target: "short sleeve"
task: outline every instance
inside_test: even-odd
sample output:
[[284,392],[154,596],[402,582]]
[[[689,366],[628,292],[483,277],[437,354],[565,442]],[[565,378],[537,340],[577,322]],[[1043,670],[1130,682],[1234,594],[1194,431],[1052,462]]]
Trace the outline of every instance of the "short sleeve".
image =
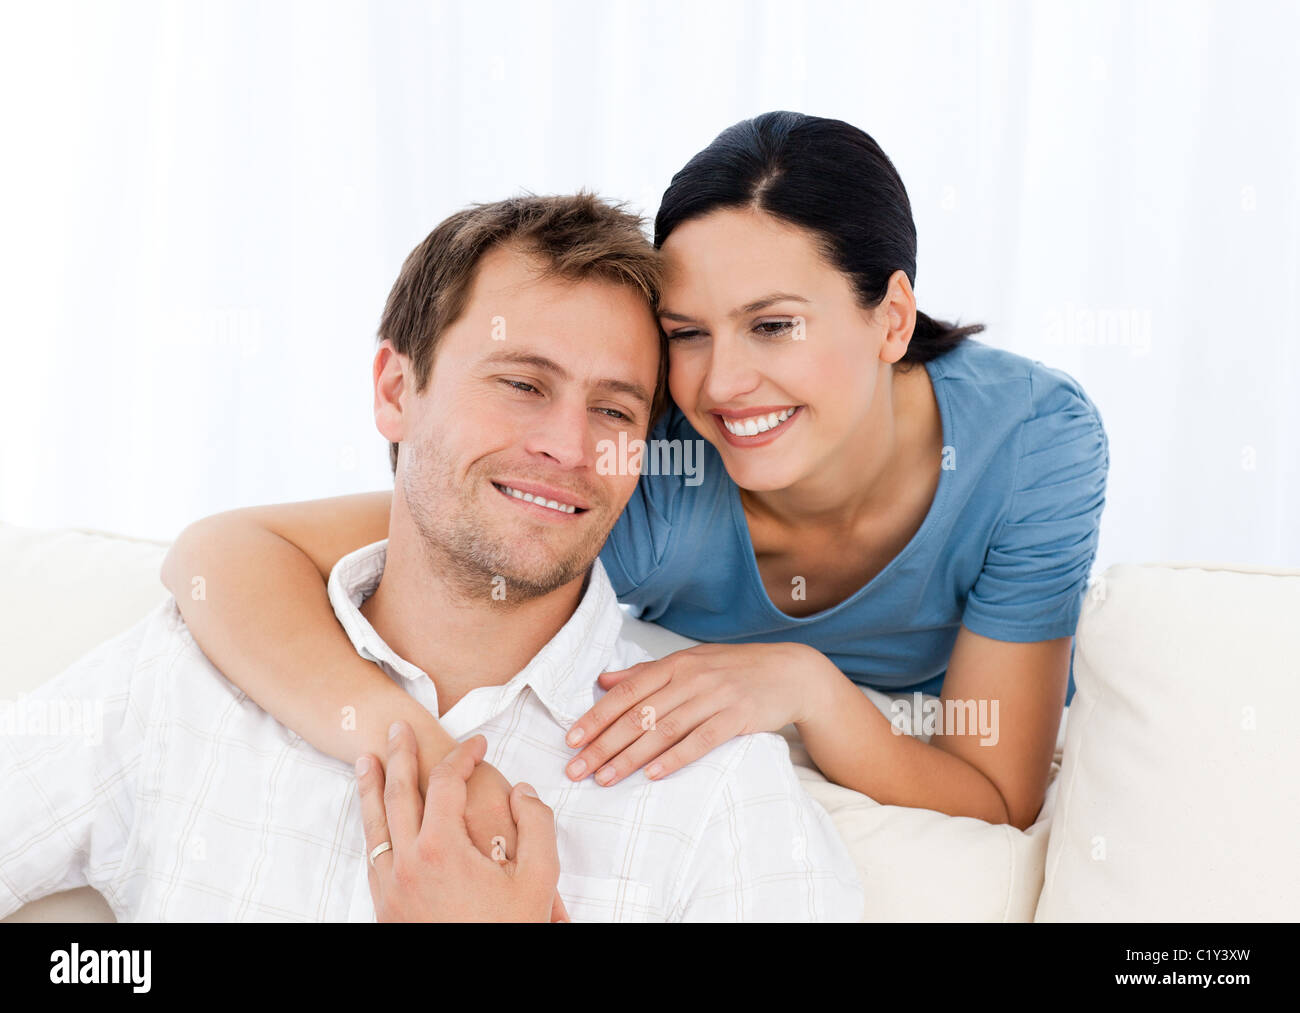
[[[643,455],[643,472],[624,510],[613,527],[600,554],[600,558],[616,594],[622,602],[637,605],[636,594],[660,569],[668,553],[674,530],[674,514],[683,480],[681,476],[670,474],[650,474],[644,464],[649,455]],[[648,446],[657,446],[656,442],[680,439],[684,418],[674,405],[655,425],[647,438]]]
[[994,531],[981,572],[967,598],[962,623],[975,633],[1002,641],[1029,642],[1073,636],[1078,623],[1087,582],[1096,555],[1109,466],[1108,440],[1099,413],[1077,382],[1065,373],[1036,363],[1030,379],[1030,414],[1019,429],[1019,456],[1005,513]]

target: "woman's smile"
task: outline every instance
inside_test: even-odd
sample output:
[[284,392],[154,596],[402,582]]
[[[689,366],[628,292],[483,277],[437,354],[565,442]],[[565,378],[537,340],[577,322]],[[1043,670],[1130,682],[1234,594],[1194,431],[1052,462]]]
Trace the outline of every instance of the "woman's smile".
[[763,408],[728,411],[714,410],[710,412],[716,423],[720,433],[729,444],[741,448],[753,448],[768,445],[789,429],[802,410],[802,405],[779,408]]

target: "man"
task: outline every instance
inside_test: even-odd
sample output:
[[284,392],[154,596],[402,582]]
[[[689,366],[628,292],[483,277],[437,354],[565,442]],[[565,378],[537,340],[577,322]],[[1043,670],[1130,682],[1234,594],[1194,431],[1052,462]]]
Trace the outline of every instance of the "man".
[[[654,259],[635,219],[588,196],[518,199],[468,209],[447,220],[409,257],[390,297],[381,333],[405,333],[409,340],[384,338],[373,364],[376,427],[394,446],[396,474],[388,539],[345,556],[332,571],[328,590],[337,617],[360,654],[376,662],[462,741],[432,782],[420,838],[411,730],[396,726],[385,813],[369,791],[364,832],[354,771],[310,747],[259,709],[203,656],[171,601],[40,689],[40,696],[104,699],[103,741],[90,749],[69,740],[14,737],[0,745],[0,916],[43,894],[86,883],[100,889],[120,920],[370,920],[375,914],[370,888],[400,880],[406,909],[383,903],[385,917],[546,917],[555,888],[572,920],[859,920],[864,899],[852,861],[824,810],[803,793],[779,735],[743,735],[661,782],[630,778],[611,787],[567,779],[565,731],[598,698],[597,676],[647,659],[621,636],[621,612],[596,554],[638,481],[635,474],[600,474],[594,465],[600,440],[644,436],[663,394],[662,347],[653,314]],[[447,881],[448,861],[423,862],[440,849],[471,848],[463,828],[464,782],[484,755],[515,787],[510,804],[520,827],[517,861],[540,877],[558,865],[558,882],[517,905],[492,901],[489,859]],[[399,326],[429,314],[431,326]],[[553,842],[541,825],[554,812]]]

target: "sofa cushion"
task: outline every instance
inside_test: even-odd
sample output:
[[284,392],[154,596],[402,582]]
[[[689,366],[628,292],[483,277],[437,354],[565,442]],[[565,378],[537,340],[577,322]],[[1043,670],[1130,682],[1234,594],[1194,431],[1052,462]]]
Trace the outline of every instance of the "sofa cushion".
[[1200,921],[1293,920],[1300,909],[1300,790],[1300,740],[1291,724],[1300,708],[1300,671],[1296,621],[1300,614],[1300,570],[1196,564],[1112,565],[1088,594],[1078,629],[1075,662],[1076,694],[1072,703],[1043,888],[1034,918],[1040,921]]

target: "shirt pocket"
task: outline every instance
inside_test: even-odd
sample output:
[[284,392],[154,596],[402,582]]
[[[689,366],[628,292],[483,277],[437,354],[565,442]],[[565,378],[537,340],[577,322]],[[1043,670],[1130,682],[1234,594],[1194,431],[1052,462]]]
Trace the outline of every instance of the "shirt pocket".
[[573,922],[651,922],[664,920],[662,913],[655,904],[651,884],[642,881],[619,877],[598,877],[577,875],[561,871],[556,887]]

